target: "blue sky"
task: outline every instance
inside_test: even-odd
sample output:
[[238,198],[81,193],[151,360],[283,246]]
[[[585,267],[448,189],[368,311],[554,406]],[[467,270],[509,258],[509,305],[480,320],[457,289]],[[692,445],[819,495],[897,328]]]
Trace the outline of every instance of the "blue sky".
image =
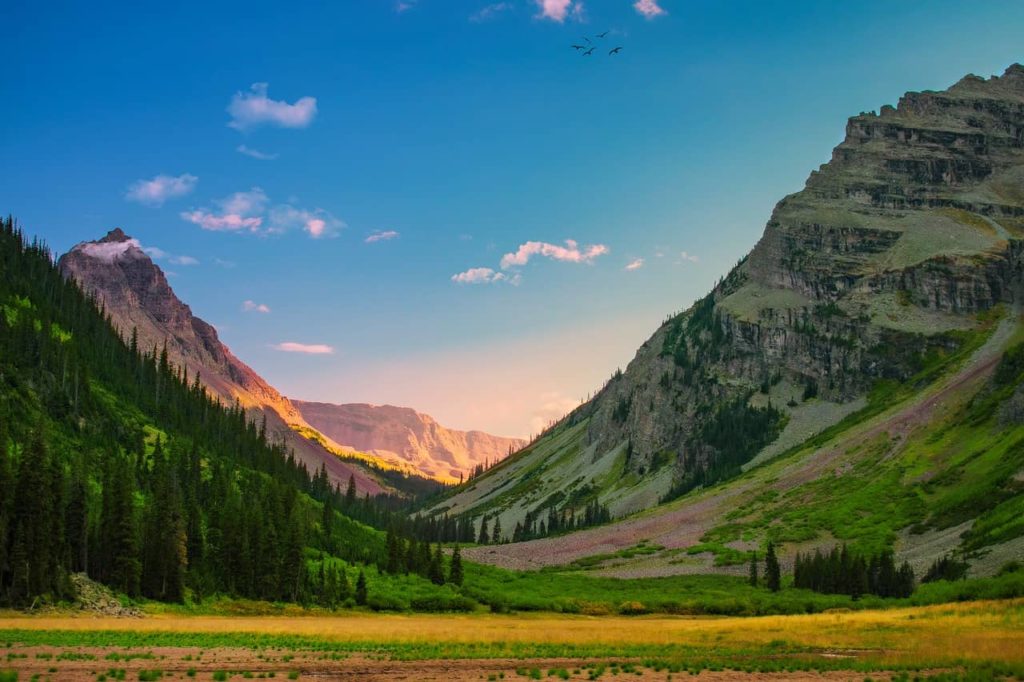
[[[1024,58],[1024,2],[1001,2],[684,2],[680,0],[509,0],[356,0],[313,3],[4,3],[0,130],[0,207],[60,252],[119,225],[158,255],[177,292],[199,315],[216,325],[229,347],[289,396],[308,400],[409,404],[448,425],[525,436],[570,407],[628,360],[666,314],[688,306],[755,243],[775,201],[796,190],[841,139],[846,117],[896,101],[903,91],[944,88],[969,71],[987,77]],[[598,48],[587,58],[569,46],[587,37]]]

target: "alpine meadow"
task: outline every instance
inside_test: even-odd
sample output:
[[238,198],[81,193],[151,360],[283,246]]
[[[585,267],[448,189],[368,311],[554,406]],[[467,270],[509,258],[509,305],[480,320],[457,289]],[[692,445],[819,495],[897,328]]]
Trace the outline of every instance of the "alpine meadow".
[[1024,72],[1020,52],[1024,7],[1007,2],[834,5],[663,0],[406,0],[321,5],[13,6],[0,9],[8,52],[1,69],[0,260],[0,682],[197,679],[564,680],[1015,680],[1024,678]]

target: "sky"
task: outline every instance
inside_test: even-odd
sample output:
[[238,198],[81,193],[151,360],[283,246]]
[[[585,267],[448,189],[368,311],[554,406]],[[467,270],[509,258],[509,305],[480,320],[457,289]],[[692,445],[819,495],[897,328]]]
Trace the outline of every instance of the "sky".
[[144,245],[194,312],[216,326],[227,346],[290,398],[412,406],[450,427],[527,437],[580,402],[622,366],[668,314],[687,308],[756,243],[776,201],[800,187],[842,139],[847,117],[895,103],[904,91],[946,88],[965,74],[994,75],[1024,58],[1024,2],[730,2],[726,0],[339,0],[302,3],[62,3],[4,2],[0,10],[5,58],[0,61],[0,207],[59,253],[119,226]]

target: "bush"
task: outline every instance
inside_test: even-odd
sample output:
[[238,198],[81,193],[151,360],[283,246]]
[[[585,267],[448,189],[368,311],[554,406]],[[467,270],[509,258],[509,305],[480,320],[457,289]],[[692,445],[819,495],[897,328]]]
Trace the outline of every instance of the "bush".
[[367,598],[366,605],[374,611],[407,611],[410,607],[409,603],[401,599],[387,595],[375,594]]
[[475,610],[478,605],[478,603],[472,599],[459,595],[449,596],[447,595],[440,594],[413,598],[410,603],[413,611],[424,612],[471,612]]
[[627,601],[620,604],[618,608],[619,613],[623,615],[640,615],[648,613],[648,609],[642,602],[636,601]]

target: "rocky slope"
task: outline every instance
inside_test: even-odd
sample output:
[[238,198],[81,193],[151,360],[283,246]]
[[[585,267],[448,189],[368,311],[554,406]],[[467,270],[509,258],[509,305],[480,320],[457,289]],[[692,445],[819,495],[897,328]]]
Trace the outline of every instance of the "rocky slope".
[[[897,386],[960,351],[1004,310],[1021,302],[1024,273],[1024,67],[1014,64],[1001,76],[986,80],[970,75],[943,92],[907,93],[896,106],[850,118],[844,139],[827,164],[811,174],[803,190],[778,202],[758,244],[707,297],[664,323],[641,348],[625,372],[614,375],[596,397],[576,410],[526,451],[468,484],[433,509],[438,513],[499,516],[502,528],[510,529],[529,512],[569,511],[596,497],[619,517],[736,476],[872,405],[879,386]],[[1014,414],[1012,401],[998,410]]]
[[439,480],[456,481],[469,475],[476,466],[494,464],[527,444],[521,439],[494,436],[480,431],[461,431],[444,428],[428,415],[419,413],[412,409],[387,405],[351,404],[340,405],[292,400],[293,404],[308,423],[337,443],[374,455],[400,466],[411,466],[417,471]]
[[83,289],[95,296],[127,340],[135,330],[139,347],[144,350],[161,349],[165,343],[171,363],[187,368],[190,377],[198,374],[207,388],[228,403],[238,402],[257,418],[265,414],[269,431],[279,438],[284,438],[300,460],[313,472],[325,464],[332,481],[343,486],[354,475],[359,491],[377,494],[385,489],[380,480],[364,467],[331,454],[322,445],[295,432],[294,427],[309,427],[293,404],[234,355],[220,340],[214,327],[192,314],[188,306],[178,299],[161,270],[140,247],[139,243],[117,228],[98,241],[80,243],[59,259],[59,268],[65,276],[75,279]]

